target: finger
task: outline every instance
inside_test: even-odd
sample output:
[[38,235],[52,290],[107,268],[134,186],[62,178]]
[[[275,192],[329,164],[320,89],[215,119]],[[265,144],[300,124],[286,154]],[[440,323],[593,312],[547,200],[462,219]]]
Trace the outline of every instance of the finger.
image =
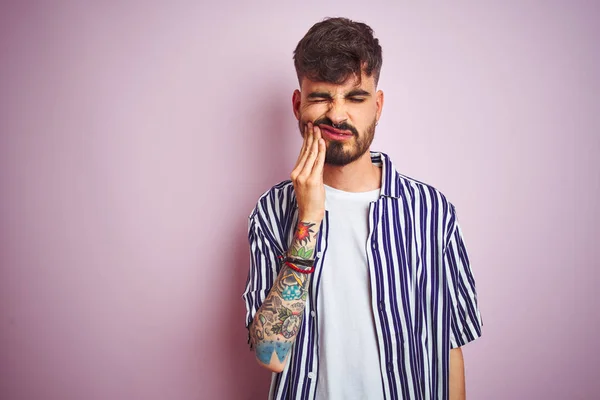
[[309,124],[311,123],[307,123],[304,127],[304,132],[302,136],[303,138],[303,142],[297,159],[296,166],[297,167],[301,159],[306,150],[306,146],[307,138],[309,130]]
[[310,174],[314,166],[318,153],[318,142],[317,140],[313,140],[311,144],[311,148],[301,173],[300,174],[301,176],[306,177]]
[[316,163],[318,162],[318,159],[320,151],[321,151],[319,142],[321,138],[321,131],[319,127],[317,126],[313,126],[313,132],[315,147],[315,161],[310,165],[311,171],[316,167]]
[[318,155],[316,160],[312,171],[311,174],[319,176],[322,180],[323,170],[324,164],[326,156],[326,147],[324,139],[320,138],[319,137],[318,144]]
[[308,123],[307,126],[304,145],[303,146],[303,151],[298,162],[297,169],[298,172],[301,172],[309,155],[313,140],[313,135],[310,134],[310,133],[312,129],[312,124]]
[[[306,136],[306,144],[304,153],[301,158],[296,168],[295,169],[296,172],[302,173],[306,164],[306,162],[311,153],[312,147],[314,140],[314,135],[308,134]],[[308,125],[310,126],[312,130],[312,124]]]
[[315,141],[316,139],[317,141],[322,137],[322,133],[320,127],[316,126],[314,126],[313,129],[315,137]]

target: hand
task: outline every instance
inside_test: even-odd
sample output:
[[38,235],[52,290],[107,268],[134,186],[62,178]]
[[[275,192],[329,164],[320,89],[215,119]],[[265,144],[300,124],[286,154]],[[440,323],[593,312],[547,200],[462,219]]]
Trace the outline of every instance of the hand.
[[325,158],[326,148],[324,139],[322,139],[320,129],[309,122],[305,127],[303,144],[295,167],[291,174],[291,179],[295,190],[299,211],[299,221],[308,221],[320,224],[325,215],[325,190],[323,182],[323,169]]

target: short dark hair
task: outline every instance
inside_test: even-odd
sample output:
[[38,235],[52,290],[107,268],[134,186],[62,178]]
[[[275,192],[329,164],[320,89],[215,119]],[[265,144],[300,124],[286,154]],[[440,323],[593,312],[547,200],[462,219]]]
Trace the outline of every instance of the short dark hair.
[[312,80],[340,84],[346,81],[350,76],[355,75],[360,79],[363,70],[367,76],[374,76],[375,84],[377,85],[382,64],[382,50],[378,39],[373,36],[373,31],[368,25],[345,18],[327,18],[312,26],[306,34],[300,41],[294,51],[294,63],[300,85],[304,77]]

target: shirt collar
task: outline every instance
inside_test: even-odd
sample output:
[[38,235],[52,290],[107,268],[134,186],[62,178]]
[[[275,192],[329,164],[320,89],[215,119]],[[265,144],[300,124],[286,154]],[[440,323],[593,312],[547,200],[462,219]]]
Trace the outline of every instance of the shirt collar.
[[398,174],[388,155],[382,152],[376,152],[370,151],[371,159],[373,164],[382,168],[381,187],[380,197],[383,196],[398,198],[400,197],[398,185],[399,183]]

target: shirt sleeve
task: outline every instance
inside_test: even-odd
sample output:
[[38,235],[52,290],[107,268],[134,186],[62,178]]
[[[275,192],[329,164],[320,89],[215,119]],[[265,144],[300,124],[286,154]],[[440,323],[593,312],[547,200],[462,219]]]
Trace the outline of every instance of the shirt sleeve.
[[[262,230],[255,214],[249,218],[248,232],[248,236],[250,251],[250,265],[245,290],[242,296],[246,306],[246,317],[245,325],[248,330],[256,313],[260,307],[271,288],[277,276],[279,267],[277,248],[268,239]],[[248,332],[248,342],[251,346],[249,331]]]
[[483,323],[478,305],[475,283],[468,256],[459,224],[456,221],[456,225],[444,252],[444,261],[448,276],[450,295],[451,299],[450,332],[450,340],[451,348],[455,348],[460,347],[472,341],[481,336],[481,330]]

